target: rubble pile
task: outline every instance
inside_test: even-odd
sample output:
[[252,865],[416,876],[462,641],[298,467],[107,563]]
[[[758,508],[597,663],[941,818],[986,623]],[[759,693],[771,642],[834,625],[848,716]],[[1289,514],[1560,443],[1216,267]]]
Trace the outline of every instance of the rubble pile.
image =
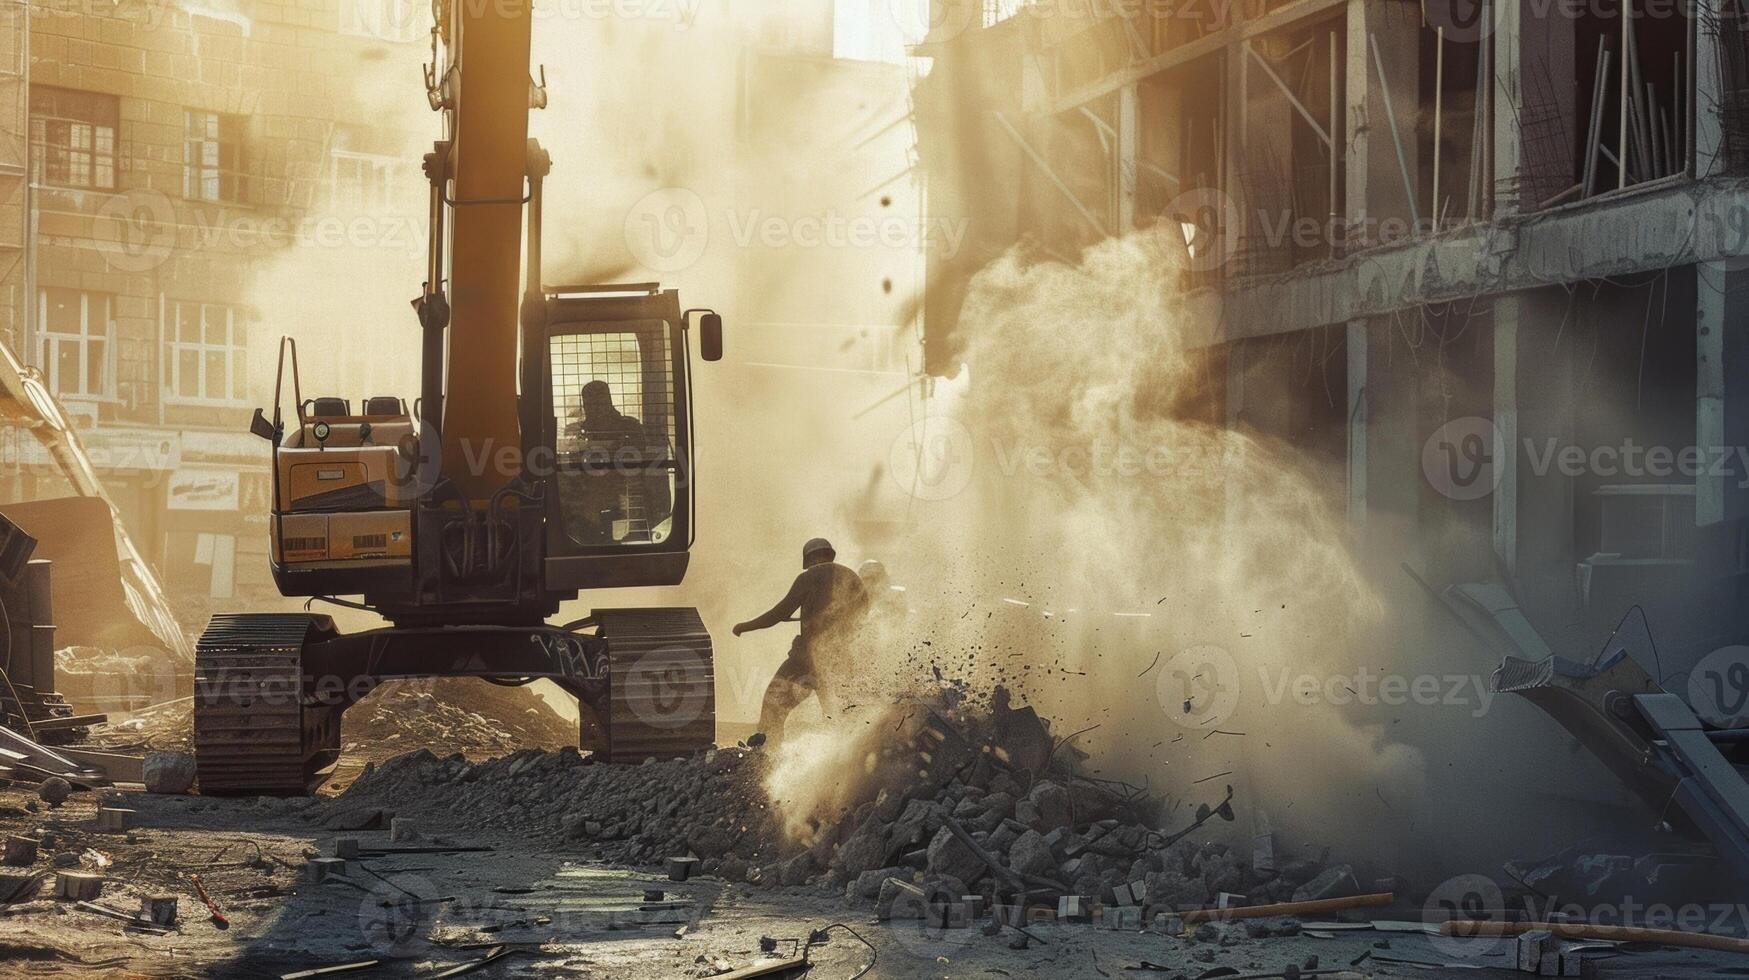
[[[564,719],[527,687],[502,687],[467,678],[387,682],[345,713],[342,729],[343,751],[353,758],[384,759],[417,745],[456,750],[476,758],[500,755],[528,746],[554,747],[576,743],[576,724]],[[111,726],[104,740],[141,742],[156,750],[192,751],[192,700],[186,699],[142,710],[134,719]]]
[[729,880],[840,891],[851,901],[892,905],[893,879],[959,895],[1080,895],[1095,903],[1174,909],[1350,897],[1373,889],[1374,877],[1323,858],[1277,859],[1272,846],[1237,848],[1212,839],[1217,825],[1234,819],[1231,787],[1185,813],[1135,788],[1077,774],[1078,754],[1058,743],[1029,709],[1012,710],[999,698],[992,712],[968,719],[958,711],[916,706],[895,725],[877,725],[869,776],[861,795],[796,840],[765,788],[776,756],[757,746],[711,750],[689,758],[627,766],[597,765],[574,749],[526,750],[482,763],[420,751],[370,768],[336,801],[342,812],[372,809],[415,813],[442,826],[499,830],[560,847],[582,847],[608,862],[651,866],[673,857],[696,856],[701,872]]

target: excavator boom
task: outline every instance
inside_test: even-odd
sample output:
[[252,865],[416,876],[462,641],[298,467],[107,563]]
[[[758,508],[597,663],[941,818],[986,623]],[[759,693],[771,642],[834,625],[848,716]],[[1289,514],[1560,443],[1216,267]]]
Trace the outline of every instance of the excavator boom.
[[445,7],[450,50],[456,53],[447,73],[452,103],[445,111],[451,132],[447,168],[451,176],[449,302],[451,311],[441,428],[443,471],[475,505],[483,505],[516,471],[503,463],[518,459],[521,447],[517,408],[518,316],[530,90],[531,0],[454,0]]

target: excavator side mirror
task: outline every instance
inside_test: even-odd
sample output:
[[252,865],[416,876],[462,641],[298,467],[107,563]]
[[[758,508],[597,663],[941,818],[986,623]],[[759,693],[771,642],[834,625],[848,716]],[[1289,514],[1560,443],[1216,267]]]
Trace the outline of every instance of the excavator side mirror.
[[250,423],[250,433],[272,442],[276,440],[277,433],[273,424],[266,419],[262,409],[256,408]]
[[702,359],[707,362],[721,361],[723,355],[722,317],[717,312],[705,312],[700,321],[700,351]]

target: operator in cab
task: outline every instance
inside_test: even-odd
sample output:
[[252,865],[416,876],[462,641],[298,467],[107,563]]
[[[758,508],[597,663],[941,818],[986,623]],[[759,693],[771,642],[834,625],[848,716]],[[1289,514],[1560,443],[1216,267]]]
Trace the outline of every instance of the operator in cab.
[[783,599],[764,614],[733,627],[734,636],[775,626],[799,613],[800,629],[787,657],[766,689],[758,729],[772,742],[781,741],[787,717],[812,693],[818,700],[823,714],[831,718],[838,709],[831,675],[842,669],[844,650],[864,617],[868,593],[856,571],[836,562],[836,551],[826,538],[810,539],[803,547],[803,569]]
[[579,394],[581,416],[567,425],[566,433],[578,446],[582,464],[581,479],[560,490],[569,535],[582,544],[643,543],[653,540],[652,534],[672,513],[672,494],[665,466],[671,455],[666,437],[616,408],[609,383],[598,379],[585,383]]

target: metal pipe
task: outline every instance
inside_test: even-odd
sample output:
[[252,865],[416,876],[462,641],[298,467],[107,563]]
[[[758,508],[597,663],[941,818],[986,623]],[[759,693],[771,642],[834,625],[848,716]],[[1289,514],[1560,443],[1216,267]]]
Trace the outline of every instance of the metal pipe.
[[1421,224],[1414,185],[1407,164],[1394,109],[1390,90],[1376,36],[1369,36],[1373,58],[1383,97],[1388,121],[1409,207],[1413,227],[1419,230]]

